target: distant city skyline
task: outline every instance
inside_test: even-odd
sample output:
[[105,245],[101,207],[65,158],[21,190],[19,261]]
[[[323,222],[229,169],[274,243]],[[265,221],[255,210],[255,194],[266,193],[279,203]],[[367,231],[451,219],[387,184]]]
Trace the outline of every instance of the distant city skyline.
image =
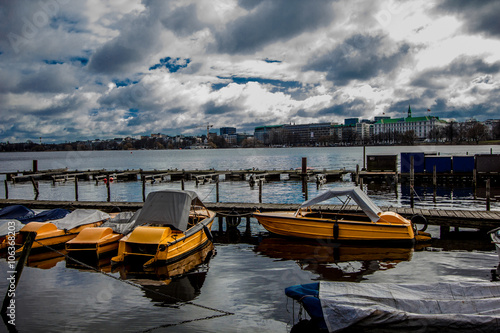
[[498,118],[500,109],[500,32],[497,15],[500,11],[500,1],[411,0],[402,2],[391,0],[251,0],[186,0],[152,1],[130,0],[99,2],[87,0],[71,2],[61,0],[11,1],[0,0],[0,117],[0,142],[44,141],[57,142],[144,135],[159,132],[171,135],[201,135],[209,124],[216,128],[231,126],[242,132],[251,132],[260,125],[338,122],[353,117],[372,119],[377,116],[402,117],[410,104],[414,114],[425,114],[429,108],[436,117],[463,121],[471,117],[481,121]]

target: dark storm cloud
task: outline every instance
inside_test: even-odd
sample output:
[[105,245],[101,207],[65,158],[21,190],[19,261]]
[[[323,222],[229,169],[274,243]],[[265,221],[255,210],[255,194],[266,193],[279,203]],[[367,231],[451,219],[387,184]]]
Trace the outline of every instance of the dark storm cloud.
[[[16,78],[19,81],[14,85],[10,85],[9,91],[15,93],[26,93],[30,92],[39,93],[61,93],[74,91],[78,86],[79,82],[74,76],[73,69],[69,66],[61,64],[55,65],[42,65],[40,69],[36,71],[34,70],[27,70]],[[0,91],[4,90],[0,86]]]
[[355,99],[346,103],[336,104],[331,106],[327,108],[324,108],[315,113],[316,115],[321,116],[338,116],[350,118],[351,117],[359,117],[363,116],[366,111],[367,103],[365,100],[359,99]]
[[[231,54],[250,53],[257,51],[270,44],[282,40],[287,40],[305,32],[313,31],[321,27],[328,25],[334,19],[334,15],[331,5],[331,1],[321,0],[312,0],[308,1],[296,0],[276,0],[272,1],[262,1],[249,12],[246,16],[240,17],[227,25],[223,31],[214,32],[216,41],[214,47],[218,52]],[[241,4],[249,8],[249,2],[246,1]]]
[[181,37],[185,37],[190,35],[197,31],[201,30],[206,26],[198,20],[196,8],[195,3],[190,5],[176,8],[175,10],[170,11],[166,11],[166,16],[160,20],[163,26],[168,29],[174,32],[177,36]]
[[456,77],[468,79],[474,76],[477,76],[485,74],[496,74],[500,72],[500,62],[491,63],[487,63],[482,59],[478,57],[474,57],[460,56],[447,65],[440,68],[435,68],[429,69],[417,74],[411,81],[411,86],[435,88],[444,88],[448,86],[450,82],[450,78]]
[[235,111],[235,107],[231,105],[226,104],[218,105],[215,102],[211,101],[202,106],[202,110],[203,109],[205,114],[210,115],[221,115],[225,114],[232,113]]
[[410,48],[409,44],[405,43],[396,46],[395,51],[387,53],[387,45],[392,41],[388,41],[386,37],[378,35],[376,36],[357,34],[348,38],[341,44],[326,54],[318,58],[312,60],[304,69],[327,73],[326,78],[336,84],[341,86],[346,85],[353,80],[367,80],[377,76],[387,74],[398,68],[402,63],[408,57]]
[[500,2],[497,0],[482,0],[478,1],[460,0],[447,0],[439,2],[437,6],[437,11],[456,15],[465,22],[465,27],[469,32],[482,33],[489,36],[500,37],[500,22],[499,18],[500,8]]

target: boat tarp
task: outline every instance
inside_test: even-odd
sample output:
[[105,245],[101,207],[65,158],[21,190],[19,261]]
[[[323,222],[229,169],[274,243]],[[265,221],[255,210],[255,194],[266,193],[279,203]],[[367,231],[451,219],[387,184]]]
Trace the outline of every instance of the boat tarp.
[[76,209],[61,219],[49,221],[52,223],[59,229],[64,229],[69,230],[76,227],[83,225],[92,223],[106,220],[110,218],[109,214],[106,213],[99,210],[87,209]]
[[190,212],[191,204],[203,205],[194,191],[172,190],[163,190],[149,193],[136,222],[139,225],[144,223],[166,225],[170,225],[181,231],[186,231]]
[[137,212],[121,212],[114,217],[102,224],[100,227],[109,227],[115,232],[121,234],[126,235],[135,229],[137,218],[141,210],[140,208]]
[[1,219],[0,222],[0,237],[2,237],[8,235],[9,231],[13,233],[16,233],[20,231],[24,226],[24,224],[17,220],[13,219]]
[[330,332],[337,332],[351,326],[362,327],[382,327],[386,329],[404,329],[408,330],[421,328],[441,329],[445,331],[476,332],[498,332],[500,328],[500,284],[493,282],[469,282],[417,284],[372,283],[326,282],[320,282],[319,295],[325,321]]
[[382,211],[380,209],[360,188],[356,187],[349,187],[347,188],[331,189],[301,204],[299,208],[305,208],[319,203],[335,197],[348,196],[352,198],[371,220],[372,222],[376,222],[380,219],[379,215]]
[[23,218],[19,220],[24,223],[33,222],[43,222],[53,220],[61,219],[63,218],[70,213],[70,211],[65,209],[57,208],[49,210],[43,211],[33,216],[27,218]]
[[0,219],[16,219],[18,220],[22,218],[26,218],[31,217],[35,215],[34,211],[22,205],[12,205],[2,208],[0,211]]

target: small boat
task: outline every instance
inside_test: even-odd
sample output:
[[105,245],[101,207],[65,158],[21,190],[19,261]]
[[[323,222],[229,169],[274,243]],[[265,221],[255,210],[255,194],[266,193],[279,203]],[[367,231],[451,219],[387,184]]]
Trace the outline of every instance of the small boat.
[[91,227],[83,229],[76,237],[65,243],[65,247],[70,257],[83,259],[85,257],[92,257],[98,259],[118,250],[118,241],[127,234],[132,231],[135,226],[138,214],[140,210],[136,212],[121,212],[115,215],[98,227]]
[[465,282],[417,284],[374,283],[322,282],[291,286],[285,289],[285,294],[300,303],[312,318],[297,325],[309,332],[316,331],[340,332],[349,329],[349,332],[381,329],[385,332],[417,331],[422,332],[498,332],[500,328],[500,285],[492,282]]
[[118,255],[112,258],[112,263],[116,264],[131,261],[139,262],[145,267],[162,264],[168,264],[179,260],[202,248],[213,239],[210,230],[216,213],[207,209],[194,191],[168,190],[151,192],[147,197],[142,209],[137,218],[136,224],[138,225],[132,232],[119,241]]
[[46,246],[55,247],[64,246],[65,243],[77,236],[77,234],[86,228],[98,226],[108,220],[110,216],[102,211],[89,209],[77,209],[62,218],[48,222],[29,222],[16,234],[15,241],[16,253],[20,254],[24,248],[24,242],[28,233],[33,232],[37,234],[31,248],[31,252],[38,252],[46,250]]
[[12,237],[19,233],[19,232],[28,222],[46,222],[63,218],[71,212],[69,210],[57,208],[36,213],[32,210],[22,205],[14,205],[3,208],[0,212],[0,250],[6,249],[9,245],[13,245],[11,241],[5,241],[6,236],[9,235]]
[[[297,211],[254,212],[254,216],[265,229],[274,234],[284,236],[315,239],[322,239],[342,242],[351,241],[393,241],[399,243],[413,244],[417,241],[430,241],[430,234],[417,231],[416,226],[412,221],[425,222],[425,217],[416,214],[411,221],[394,212],[388,211],[384,212],[360,189],[356,187],[329,190],[316,197],[301,204]],[[335,197],[339,198],[346,197],[339,212],[318,211],[312,211],[311,206]],[[350,213],[345,211],[351,199],[361,208],[362,213],[358,213],[357,208],[355,213]]]

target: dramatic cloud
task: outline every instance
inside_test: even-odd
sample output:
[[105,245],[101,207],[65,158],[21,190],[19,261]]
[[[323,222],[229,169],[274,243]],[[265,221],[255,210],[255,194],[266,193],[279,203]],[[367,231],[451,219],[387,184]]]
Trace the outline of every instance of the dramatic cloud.
[[291,123],[343,122],[345,118],[356,117],[370,119],[383,114],[396,117],[404,116],[410,103],[414,115],[428,114],[427,109],[437,116],[461,121],[471,117],[481,120],[498,117],[500,106],[500,27],[496,15],[500,10],[498,1],[472,1],[318,0],[133,0],[111,1],[85,0],[74,2],[63,0],[0,0],[0,142],[36,141],[53,142],[146,135],[153,133],[196,135],[205,133],[207,122],[213,125],[214,131],[223,126],[234,126],[240,132],[253,133],[255,126]]

